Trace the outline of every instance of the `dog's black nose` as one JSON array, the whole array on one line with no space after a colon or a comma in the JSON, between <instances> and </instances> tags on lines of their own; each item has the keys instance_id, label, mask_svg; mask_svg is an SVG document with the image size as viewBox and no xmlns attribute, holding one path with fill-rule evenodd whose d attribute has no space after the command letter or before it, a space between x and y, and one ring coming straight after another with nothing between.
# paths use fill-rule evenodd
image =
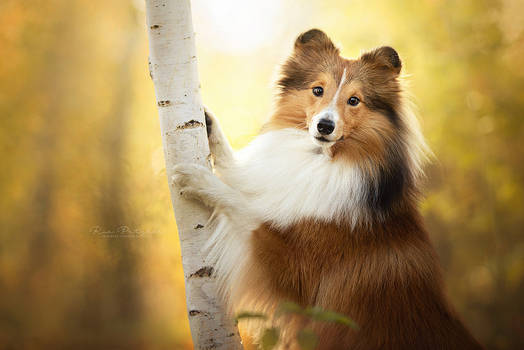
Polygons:
<instances>
[{"instance_id":1,"label":"dog's black nose","mask_svg":"<svg viewBox=\"0 0 524 350\"><path fill-rule=\"evenodd\" d=\"M320 120L317 125L317 129L320 134L324 135L328 135L332 133L335 128L335 124L333 121L326 119L320 119Z\"/></svg>"}]
</instances>

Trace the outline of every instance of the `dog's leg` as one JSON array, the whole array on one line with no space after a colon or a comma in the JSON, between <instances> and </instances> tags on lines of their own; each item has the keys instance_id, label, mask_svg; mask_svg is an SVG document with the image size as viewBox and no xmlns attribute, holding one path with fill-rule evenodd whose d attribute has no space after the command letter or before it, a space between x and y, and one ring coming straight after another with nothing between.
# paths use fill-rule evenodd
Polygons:
<instances>
[{"instance_id":1,"label":"dog's leg","mask_svg":"<svg viewBox=\"0 0 524 350\"><path fill-rule=\"evenodd\" d=\"M209 109L205 107L204 109L205 113L206 126L211 154L213 155L215 167L219 169L222 168L226 168L233 163L233 151L227 139L223 133L221 129L217 119Z\"/></svg>"},{"instance_id":2,"label":"dog's leg","mask_svg":"<svg viewBox=\"0 0 524 350\"><path fill-rule=\"evenodd\" d=\"M234 189L223 182L206 167L194 164L180 164L174 167L175 173L173 180L180 190L181 194L187 197L199 200L209 207L215 208L220 212L234 216L252 215L249 211L249 205L242 193Z\"/></svg>"}]
</instances>

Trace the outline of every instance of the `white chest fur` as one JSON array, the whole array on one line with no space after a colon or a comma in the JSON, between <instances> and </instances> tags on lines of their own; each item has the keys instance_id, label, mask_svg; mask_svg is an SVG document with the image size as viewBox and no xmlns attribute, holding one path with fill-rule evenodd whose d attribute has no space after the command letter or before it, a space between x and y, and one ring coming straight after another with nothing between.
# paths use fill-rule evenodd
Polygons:
<instances>
[{"instance_id":1,"label":"white chest fur","mask_svg":"<svg viewBox=\"0 0 524 350\"><path fill-rule=\"evenodd\" d=\"M294 129L284 129L266 133L259 136L245 148L236 153L236 165L222 174L223 180L231 186L243 192L247 198L252 210L260 220L267 221L278 227L283 228L302 219L317 219L330 221L344 219L354 223L363 215L363 202L366 190L364 178L360 169L345 162L337 162L320 151L319 147L314 144L307 132Z\"/></svg>"}]
</instances>

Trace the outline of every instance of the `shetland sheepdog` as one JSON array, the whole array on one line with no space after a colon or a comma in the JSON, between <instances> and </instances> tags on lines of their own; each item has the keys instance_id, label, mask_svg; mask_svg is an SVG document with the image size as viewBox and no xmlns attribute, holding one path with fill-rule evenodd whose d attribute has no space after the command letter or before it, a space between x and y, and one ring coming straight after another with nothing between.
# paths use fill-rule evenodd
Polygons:
<instances>
[{"instance_id":1,"label":"shetland sheepdog","mask_svg":"<svg viewBox=\"0 0 524 350\"><path fill-rule=\"evenodd\" d=\"M174 180L183 194L201 201L214 209L213 219L214 231L207 246L209 258L214 264L221 293L232 310L262 311L270 315L282 301L291 301L303 306L313 306L347 315L359 325L358 331L338 324L308 321L297 317L282 324L281 348L297 348L293 337L302 326L312 329L318 336L318 349L481 349L480 345L470 334L446 299L437 255L429 239L418 209L419 185L427 148L405 96L399 76L402 64L397 52L392 47L381 47L363 54L357 59L346 59L323 31L313 29L300 35L296 40L292 54L282 66L274 112L257 137L244 149L234 153L221 130L216 118L206 110L208 136L215 172L197 165L183 164L177 165Z\"/></svg>"}]
</instances>

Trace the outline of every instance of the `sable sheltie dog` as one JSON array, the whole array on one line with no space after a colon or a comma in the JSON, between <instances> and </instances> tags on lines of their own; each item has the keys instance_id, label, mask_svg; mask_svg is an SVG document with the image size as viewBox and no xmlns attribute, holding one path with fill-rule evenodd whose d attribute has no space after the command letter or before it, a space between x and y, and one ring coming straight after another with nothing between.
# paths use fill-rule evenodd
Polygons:
<instances>
[{"instance_id":1,"label":"sable sheltie dog","mask_svg":"<svg viewBox=\"0 0 524 350\"><path fill-rule=\"evenodd\" d=\"M405 98L400 80L401 62L396 51L390 47L381 47L354 59L343 58L333 43L322 31L314 29L300 35L296 40L293 52L282 67L275 110L260 134L246 147L238 152L233 152L213 115L206 110L208 135L215 171L196 165L177 165L174 180L183 194L197 199L214 209L214 233L208 244L209 258L215 265L219 285L232 310L262 311L270 315L281 301L289 300L303 306L314 306L348 315L359 325L358 331L333 323L307 321L298 317L282 323L282 347L296 348L293 338L297 330L306 326L318 335L318 349L481 349L461 322L445 297L438 260L418 209L419 185L426 146Z\"/></svg>"}]
</instances>

